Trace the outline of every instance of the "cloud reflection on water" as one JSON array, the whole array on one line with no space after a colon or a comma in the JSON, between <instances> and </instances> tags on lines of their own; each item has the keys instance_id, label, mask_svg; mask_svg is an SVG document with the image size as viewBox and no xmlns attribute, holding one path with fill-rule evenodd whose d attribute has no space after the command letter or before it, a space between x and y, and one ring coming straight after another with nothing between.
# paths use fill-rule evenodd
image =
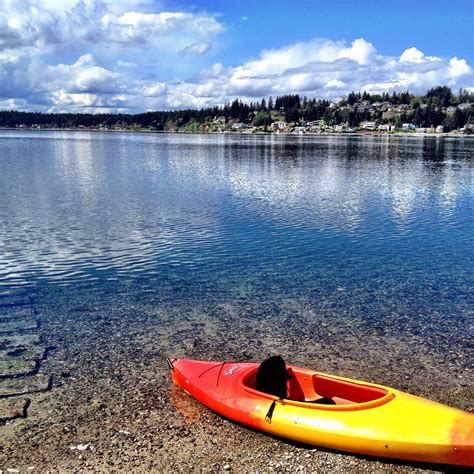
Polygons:
<instances>
[{"instance_id":1,"label":"cloud reflection on water","mask_svg":"<svg viewBox=\"0 0 474 474\"><path fill-rule=\"evenodd\" d=\"M213 271L245 273L252 259L272 266L272 253L281 260L293 254L320 255L325 252L336 260L343 250L324 244L338 236L358 254L375 242L382 250L408 232L415 239L428 237L433 226L449 233L450 226L456 226L464 239L469 233L464 207L472 205L472 140L425 139L374 137L259 137L67 133L0 132L0 212L1 222L0 286L27 284L36 278L71 283L100 277L101 272L127 276L160 274L161 269L186 268L203 276Z\"/></svg>"}]
</instances>

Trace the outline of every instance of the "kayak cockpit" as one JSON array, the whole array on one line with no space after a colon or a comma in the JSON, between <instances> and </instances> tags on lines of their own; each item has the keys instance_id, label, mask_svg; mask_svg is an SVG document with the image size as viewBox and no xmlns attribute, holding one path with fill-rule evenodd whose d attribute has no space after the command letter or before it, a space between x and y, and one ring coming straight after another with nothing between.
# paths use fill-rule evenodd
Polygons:
<instances>
[{"instance_id":1,"label":"kayak cockpit","mask_svg":"<svg viewBox=\"0 0 474 474\"><path fill-rule=\"evenodd\" d=\"M345 379L296 368L287 367L287 395L285 402L292 402L310 404L315 407L327 409L336 409L344 407L348 409L366 408L382 404L393 398L393 393L383 387L360 383ZM269 395L256 390L256 379L257 369L252 369L242 377L242 385L246 390L264 395ZM323 401L324 406L317 403L322 399L331 401L329 405Z\"/></svg>"}]
</instances>

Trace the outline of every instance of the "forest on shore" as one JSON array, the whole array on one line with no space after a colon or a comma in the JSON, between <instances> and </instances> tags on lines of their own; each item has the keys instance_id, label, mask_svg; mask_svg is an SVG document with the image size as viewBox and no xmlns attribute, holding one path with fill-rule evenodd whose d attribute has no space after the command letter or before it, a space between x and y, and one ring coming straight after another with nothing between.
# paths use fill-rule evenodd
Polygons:
<instances>
[{"instance_id":1,"label":"forest on shore","mask_svg":"<svg viewBox=\"0 0 474 474\"><path fill-rule=\"evenodd\" d=\"M377 124L389 124L395 128L400 128L404 124L425 128L443 126L444 132L474 126L474 93L464 89L454 93L448 86L439 86L428 90L425 95L417 96L407 91L378 94L371 94L367 92L352 92L345 97L336 101L304 97L294 94L265 98L255 102L247 102L237 99L228 104L206 108L162 111L150 111L136 114L104 113L52 113L30 112L12 110L0 112L0 128L103 129L171 131L206 132L233 130L244 128L254 131L265 131L272 130L271 125L277 122L295 126L316 123L322 126L334 127L343 125L355 129L368 121Z\"/></svg>"}]
</instances>

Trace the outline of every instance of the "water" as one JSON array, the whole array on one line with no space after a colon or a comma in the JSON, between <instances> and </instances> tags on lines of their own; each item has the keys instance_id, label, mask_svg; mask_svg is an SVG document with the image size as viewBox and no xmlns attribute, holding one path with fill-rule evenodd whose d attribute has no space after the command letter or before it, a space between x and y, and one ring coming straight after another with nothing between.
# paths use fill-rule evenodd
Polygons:
<instances>
[{"instance_id":1,"label":"water","mask_svg":"<svg viewBox=\"0 0 474 474\"><path fill-rule=\"evenodd\" d=\"M320 314L328 314L374 326L387 323L395 312L412 320L427 314L437 314L431 330L441 333L445 324L458 324L471 314L474 264L473 161L474 140L401 137L301 137L133 134L125 133L37 132L1 131L0 142L0 297L43 292L42 303L47 306L61 289L86 302L94 295L124 295L141 302L158 297L178 307L187 299L215 304L224 301L244 301L248 313L279 311L279 303L289 298L302 300Z\"/></svg>"}]
</instances>

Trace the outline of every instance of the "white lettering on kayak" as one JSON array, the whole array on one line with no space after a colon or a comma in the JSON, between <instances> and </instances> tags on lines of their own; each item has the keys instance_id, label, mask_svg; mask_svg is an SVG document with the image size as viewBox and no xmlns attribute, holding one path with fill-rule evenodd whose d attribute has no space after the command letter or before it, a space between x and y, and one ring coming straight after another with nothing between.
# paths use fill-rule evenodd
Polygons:
<instances>
[{"instance_id":1,"label":"white lettering on kayak","mask_svg":"<svg viewBox=\"0 0 474 474\"><path fill-rule=\"evenodd\" d=\"M226 376L230 376L232 375L237 371L239 367L238 365L235 365L224 371L224 375Z\"/></svg>"}]
</instances>

